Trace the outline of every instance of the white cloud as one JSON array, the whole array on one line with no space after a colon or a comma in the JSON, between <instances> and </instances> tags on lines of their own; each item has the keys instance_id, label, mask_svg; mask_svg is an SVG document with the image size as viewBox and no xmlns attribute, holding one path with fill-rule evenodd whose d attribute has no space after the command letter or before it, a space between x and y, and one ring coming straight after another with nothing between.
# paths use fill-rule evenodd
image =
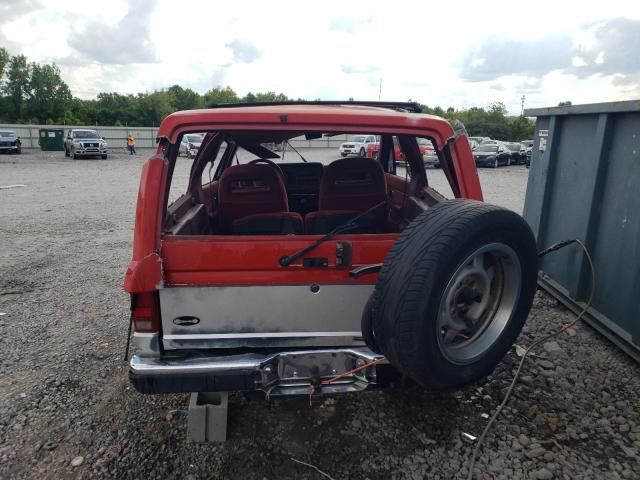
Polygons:
<instances>
[{"instance_id":1,"label":"white cloud","mask_svg":"<svg viewBox=\"0 0 640 480\"><path fill-rule=\"evenodd\" d=\"M574 103L620 99L639 90L637 74L620 72L621 57L596 46L614 41L597 27L613 17L640 21L640 4L621 0L575 4L540 0L520 14L507 3L489 0L483 3L459 1L455 5L416 1L391 4L385 1L353 2L328 1L312 8L297 1L267 2L237 0L224 5L196 0L158 0L156 7L143 0L106 2L83 0L61 0L21 11L19 15L0 20L0 31L14 54L21 52L36 61L60 61L63 76L76 96L93 97L100 91L134 93L178 84L202 92L216 86L231 85L241 96L250 91L278 91L291 97L377 99L382 78L382 100L415 100L434 106L463 108L502 100L512 113L519 113L522 93L527 95L527 106L549 106L568 99ZM564 38L578 50L567 57L569 68L574 55L588 64L582 78L559 67L543 71L513 68L514 63L533 58L542 61L552 56L560 66L563 56L553 55L553 38ZM492 38L499 46L524 39L534 46L500 65L497 76L491 74L496 58L472 53ZM484 74L487 80L466 81L465 64ZM109 35L82 37L100 24ZM122 62L123 50L131 65L103 65ZM594 75L598 70L607 69L607 75ZM536 45L552 51L535 51Z\"/></svg>"},{"instance_id":2,"label":"white cloud","mask_svg":"<svg viewBox=\"0 0 640 480\"><path fill-rule=\"evenodd\" d=\"M233 61L240 63L245 63L249 64L254 62L260 58L261 53L254 43L245 39L237 39L229 43L225 44L225 46L231 49L233 53Z\"/></svg>"},{"instance_id":3,"label":"white cloud","mask_svg":"<svg viewBox=\"0 0 640 480\"><path fill-rule=\"evenodd\" d=\"M576 56L571 59L571 65L574 67L583 67L587 65L587 63L582 57Z\"/></svg>"},{"instance_id":4,"label":"white cloud","mask_svg":"<svg viewBox=\"0 0 640 480\"><path fill-rule=\"evenodd\" d=\"M114 25L105 24L104 19L90 17L82 29L78 30L75 26L71 26L71 32L67 39L67 43L83 58L97 63L119 65L141 63L155 63L157 59L155 48L150 38L150 18L156 6L155 0L129 0L126 9L126 14Z\"/></svg>"}]
</instances>

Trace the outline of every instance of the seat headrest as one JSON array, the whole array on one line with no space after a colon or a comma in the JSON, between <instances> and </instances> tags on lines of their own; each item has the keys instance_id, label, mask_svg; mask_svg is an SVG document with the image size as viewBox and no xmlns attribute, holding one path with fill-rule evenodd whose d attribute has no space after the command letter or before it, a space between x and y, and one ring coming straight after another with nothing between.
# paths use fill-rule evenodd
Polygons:
<instances>
[{"instance_id":1,"label":"seat headrest","mask_svg":"<svg viewBox=\"0 0 640 480\"><path fill-rule=\"evenodd\" d=\"M320 209L349 209L353 208L365 210L369 207L378 203L386 198L386 179L381 165L373 159L357 158L347 158L334 161L326 167L322 178L320 192ZM358 198L362 201L356 201L357 206L351 202Z\"/></svg>"},{"instance_id":2,"label":"seat headrest","mask_svg":"<svg viewBox=\"0 0 640 480\"><path fill-rule=\"evenodd\" d=\"M288 212L288 200L285 186L280 174L273 167L257 164L231 166L224 170L220 178L219 193L219 206L221 217L221 227L225 230L229 230L233 221L248 215L276 212Z\"/></svg>"}]
</instances>

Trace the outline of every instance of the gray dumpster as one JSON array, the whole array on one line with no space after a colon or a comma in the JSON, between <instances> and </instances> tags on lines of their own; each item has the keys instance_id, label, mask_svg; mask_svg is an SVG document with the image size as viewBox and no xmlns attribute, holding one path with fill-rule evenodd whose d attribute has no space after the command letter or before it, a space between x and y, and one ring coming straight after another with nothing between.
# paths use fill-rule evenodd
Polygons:
<instances>
[{"instance_id":1,"label":"gray dumpster","mask_svg":"<svg viewBox=\"0 0 640 480\"><path fill-rule=\"evenodd\" d=\"M640 101L620 102L525 110L525 116L537 117L533 151L523 215L534 231L539 247L543 248L561 240L577 238L585 242L595 262L596 284L594 300L585 320L640 362ZM589 268L578 246L562 249L543 258L539 280L541 286L575 311L580 311L589 294Z\"/></svg>"}]
</instances>

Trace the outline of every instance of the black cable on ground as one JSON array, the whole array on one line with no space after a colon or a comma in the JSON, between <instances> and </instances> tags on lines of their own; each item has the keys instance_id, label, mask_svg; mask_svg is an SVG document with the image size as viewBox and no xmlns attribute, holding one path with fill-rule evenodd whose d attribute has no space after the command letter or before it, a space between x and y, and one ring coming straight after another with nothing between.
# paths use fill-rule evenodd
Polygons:
<instances>
[{"instance_id":1,"label":"black cable on ground","mask_svg":"<svg viewBox=\"0 0 640 480\"><path fill-rule=\"evenodd\" d=\"M567 330L577 323L584 315L589 308L592 302L595 289L595 271L592 259L584 243L578 239L559 242L539 252L538 256L542 257L552 252L574 243L579 244L583 250L590 266L591 277L590 292L588 300L579 315L571 322L560 329L542 337L534 342L525 350L511 383L508 388L504 398L488 422L478 440L473 452L469 463L468 480L473 480L474 465L481 447L491 427L507 403L517 382L526 357L536 347L547 340Z\"/></svg>"}]
</instances>

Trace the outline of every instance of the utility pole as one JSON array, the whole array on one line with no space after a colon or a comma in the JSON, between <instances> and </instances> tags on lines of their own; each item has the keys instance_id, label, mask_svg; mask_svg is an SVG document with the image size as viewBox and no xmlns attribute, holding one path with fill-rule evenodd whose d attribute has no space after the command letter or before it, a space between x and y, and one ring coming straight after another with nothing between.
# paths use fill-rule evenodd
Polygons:
<instances>
[{"instance_id":1,"label":"utility pole","mask_svg":"<svg viewBox=\"0 0 640 480\"><path fill-rule=\"evenodd\" d=\"M382 82L382 77L380 77L379 88L379 93L378 100L379 102L381 98Z\"/></svg>"},{"instance_id":2,"label":"utility pole","mask_svg":"<svg viewBox=\"0 0 640 480\"><path fill-rule=\"evenodd\" d=\"M527 96L523 94L521 98L521 116L524 116L524 109L526 97Z\"/></svg>"}]
</instances>

